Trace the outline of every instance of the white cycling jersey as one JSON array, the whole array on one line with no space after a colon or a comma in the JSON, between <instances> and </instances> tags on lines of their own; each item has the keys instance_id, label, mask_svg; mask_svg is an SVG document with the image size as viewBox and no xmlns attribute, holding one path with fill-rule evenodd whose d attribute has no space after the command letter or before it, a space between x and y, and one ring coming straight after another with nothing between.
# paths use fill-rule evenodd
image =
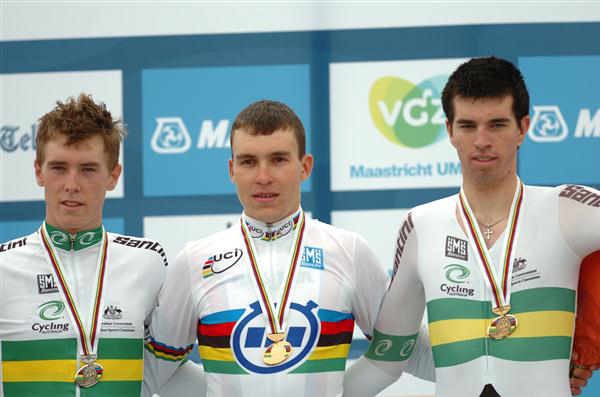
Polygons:
<instances>
[{"instance_id":1,"label":"white cycling jersey","mask_svg":"<svg viewBox=\"0 0 600 397\"><path fill-rule=\"evenodd\" d=\"M156 381L154 392L167 380L157 370L166 366L175 370L197 337L204 368L209 396L341 396L343 375L355 321L366 334L371 334L376 316L388 286L388 277L369 246L359 235L307 218L296 276L296 285L292 292L286 339L292 346L291 356L284 362L269 366L263 362L264 351L272 342L266 339L270 330L259 300L240 224L202 240L188 243L170 268L151 325L151 341L145 346L157 356L155 361L148 360L146 378ZM267 287L278 304L287 273L294 232L301 213L300 211L270 226L243 215L257 250L257 261ZM427 359L415 364L427 368Z\"/></svg>"},{"instance_id":2,"label":"white cycling jersey","mask_svg":"<svg viewBox=\"0 0 600 397\"><path fill-rule=\"evenodd\" d=\"M162 247L155 241L108 233L108 245L103 304L101 308L97 361L105 369L99 383L89 388L81 388L73 381L80 364L78 358L83 353L75 325L71 322L67 305L60 293L57 276L47 260L39 230L31 235L0 245L0 358L2 362L0 396L38 396L42 395L68 397L115 396L140 396L142 388L145 325L150 320L165 273L166 257ZM48 234L60 258L65 280L71 291L85 329L89 331L96 289L95 278L103 228L78 233L73 239L66 233L47 225Z\"/></svg>"},{"instance_id":3,"label":"white cycling jersey","mask_svg":"<svg viewBox=\"0 0 600 397\"><path fill-rule=\"evenodd\" d=\"M600 248L600 192L586 187L570 185L553 188L525 186L522 209L521 228L514 256L511 284L510 313L518 318L518 326L512 335L500 340L493 340L487 336L488 325L496 315L491 312L491 290L476 261L476 252L457 220L457 195L417 207L409 212L400 231L397 243L395 274L377 321L375 335L368 352L350 369L349 386L362 386L360 368L377 369L386 375L400 376L412 346L425 308L428 316L429 332L436 370L436 395L442 397L478 396L486 384L491 384L501 396L528 396L562 397L570 395L568 374L576 307L576 292L580 264L583 257ZM494 264L499 265L502 254L501 237L489 250ZM373 382L371 390L353 394L350 388L347 395L373 395L386 385Z\"/></svg>"}]
</instances>

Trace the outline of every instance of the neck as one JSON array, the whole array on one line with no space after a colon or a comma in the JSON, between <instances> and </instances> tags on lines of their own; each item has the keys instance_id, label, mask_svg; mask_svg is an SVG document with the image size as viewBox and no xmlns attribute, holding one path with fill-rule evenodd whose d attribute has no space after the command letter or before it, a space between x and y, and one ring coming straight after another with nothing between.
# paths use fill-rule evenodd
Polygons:
<instances>
[{"instance_id":1,"label":"neck","mask_svg":"<svg viewBox=\"0 0 600 397\"><path fill-rule=\"evenodd\" d=\"M470 206L474 214L478 221L484 224L491 224L499 220L508 215L517 185L517 179L516 175L511 175L507 180L497 184L485 186L473 183L465 178L463 182L463 189Z\"/></svg>"}]
</instances>

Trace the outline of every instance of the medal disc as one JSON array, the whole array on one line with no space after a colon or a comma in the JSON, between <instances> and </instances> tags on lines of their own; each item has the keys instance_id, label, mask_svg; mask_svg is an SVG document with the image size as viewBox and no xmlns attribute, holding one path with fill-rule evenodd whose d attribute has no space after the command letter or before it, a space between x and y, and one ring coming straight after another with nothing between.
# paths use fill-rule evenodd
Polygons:
<instances>
[{"instance_id":1,"label":"medal disc","mask_svg":"<svg viewBox=\"0 0 600 397\"><path fill-rule=\"evenodd\" d=\"M77 372L75 379L76 383L81 387L87 388L96 385L102 377L103 372L103 368L100 364L96 363L88 363L80 368Z\"/></svg>"},{"instance_id":2,"label":"medal disc","mask_svg":"<svg viewBox=\"0 0 600 397\"><path fill-rule=\"evenodd\" d=\"M263 355L263 361L268 365L276 365L281 363L285 361L290 356L292 351L292 347L290 343L284 340L283 341L279 341L269 346Z\"/></svg>"},{"instance_id":3,"label":"medal disc","mask_svg":"<svg viewBox=\"0 0 600 397\"><path fill-rule=\"evenodd\" d=\"M506 314L498 317L492 321L488 328L488 334L490 338L495 339L501 339L505 338L513 333L516 328L518 324L517 319L514 315Z\"/></svg>"}]
</instances>

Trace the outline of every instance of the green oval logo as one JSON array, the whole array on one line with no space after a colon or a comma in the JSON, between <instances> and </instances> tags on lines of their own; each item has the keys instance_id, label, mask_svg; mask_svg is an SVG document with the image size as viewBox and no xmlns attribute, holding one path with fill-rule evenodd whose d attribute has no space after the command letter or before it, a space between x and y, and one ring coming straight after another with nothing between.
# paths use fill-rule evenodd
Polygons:
<instances>
[{"instance_id":1,"label":"green oval logo","mask_svg":"<svg viewBox=\"0 0 600 397\"><path fill-rule=\"evenodd\" d=\"M448 270L446 272L446 277L450 282L459 283L464 283L466 278L470 275L470 270L466 267L462 265L458 264L452 264L443 268Z\"/></svg>"},{"instance_id":2,"label":"green oval logo","mask_svg":"<svg viewBox=\"0 0 600 397\"><path fill-rule=\"evenodd\" d=\"M56 300L54 301L50 301L38 306L39 317L44 320L49 321L56 320L62 317L61 315L65 308L65 304L61 301Z\"/></svg>"},{"instance_id":3,"label":"green oval logo","mask_svg":"<svg viewBox=\"0 0 600 397\"><path fill-rule=\"evenodd\" d=\"M398 77L390 76L381 77L372 85L369 96L369 109L373 122L380 132L389 140L401 146L413 148L421 148L432 144L445 138L445 119L440 100L441 92L448 78L446 75L437 75L416 85L411 82Z\"/></svg>"}]
</instances>

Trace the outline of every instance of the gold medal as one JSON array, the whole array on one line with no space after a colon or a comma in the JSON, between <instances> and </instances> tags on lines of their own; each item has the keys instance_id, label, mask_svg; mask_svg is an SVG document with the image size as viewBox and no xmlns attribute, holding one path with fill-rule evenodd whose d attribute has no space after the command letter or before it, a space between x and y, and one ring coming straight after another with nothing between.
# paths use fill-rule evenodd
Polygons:
<instances>
[{"instance_id":1,"label":"gold medal","mask_svg":"<svg viewBox=\"0 0 600 397\"><path fill-rule=\"evenodd\" d=\"M507 337L512 334L518 325L518 321L516 317L512 315L508 314L503 314L498 317L492 321L488 328L488 336L493 339L502 339Z\"/></svg>"},{"instance_id":2,"label":"gold medal","mask_svg":"<svg viewBox=\"0 0 600 397\"><path fill-rule=\"evenodd\" d=\"M102 378L103 372L103 367L99 364L95 362L95 355L85 355L81 357L81 361L87 363L81 367L77 372L75 378L76 383L81 387L87 388L95 385Z\"/></svg>"},{"instance_id":3,"label":"gold medal","mask_svg":"<svg viewBox=\"0 0 600 397\"><path fill-rule=\"evenodd\" d=\"M285 333L274 333L267 336L270 340L275 342L267 348L263 355L263 361L268 365L276 365L281 363L288 359L292 351L292 347L290 343L284 340L285 336Z\"/></svg>"}]
</instances>

